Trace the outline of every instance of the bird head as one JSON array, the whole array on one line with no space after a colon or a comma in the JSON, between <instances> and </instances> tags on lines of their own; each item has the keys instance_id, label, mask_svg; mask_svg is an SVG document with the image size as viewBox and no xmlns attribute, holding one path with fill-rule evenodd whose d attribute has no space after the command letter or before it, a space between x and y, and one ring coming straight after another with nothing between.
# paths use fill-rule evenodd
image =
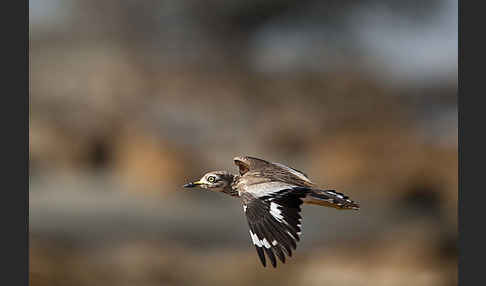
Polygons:
<instances>
[{"instance_id":1,"label":"bird head","mask_svg":"<svg viewBox=\"0 0 486 286\"><path fill-rule=\"evenodd\" d=\"M188 183L183 186L185 188L190 188L199 187L204 189L208 189L214 191L222 191L232 183L234 176L226 171L213 171L205 174L197 181Z\"/></svg>"}]
</instances>

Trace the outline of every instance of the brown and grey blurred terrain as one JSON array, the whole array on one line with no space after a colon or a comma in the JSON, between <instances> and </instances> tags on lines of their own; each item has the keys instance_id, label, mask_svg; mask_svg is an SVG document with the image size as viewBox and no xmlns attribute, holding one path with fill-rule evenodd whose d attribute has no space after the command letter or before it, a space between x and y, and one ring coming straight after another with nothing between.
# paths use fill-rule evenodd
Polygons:
<instances>
[{"instance_id":1,"label":"brown and grey blurred terrain","mask_svg":"<svg viewBox=\"0 0 486 286\"><path fill-rule=\"evenodd\" d=\"M457 86L457 3L450 0L410 1L278 1L194 1L157 1L31 0L30 11L30 285L374 285L457 285L457 202L458 174L456 90ZM226 169L236 171L231 159L238 155L250 155L289 165L307 173L314 182L347 194L362 205L358 212L308 206L303 209L303 238L291 260L275 269L261 267L251 241L239 201L220 194L182 189L183 184L210 170Z\"/></svg>"}]
</instances>

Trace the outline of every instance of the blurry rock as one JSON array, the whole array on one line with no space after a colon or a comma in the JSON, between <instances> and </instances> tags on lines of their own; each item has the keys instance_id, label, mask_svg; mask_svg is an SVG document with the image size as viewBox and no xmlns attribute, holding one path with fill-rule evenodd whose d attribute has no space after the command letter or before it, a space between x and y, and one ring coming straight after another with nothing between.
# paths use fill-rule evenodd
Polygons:
<instances>
[{"instance_id":1,"label":"blurry rock","mask_svg":"<svg viewBox=\"0 0 486 286\"><path fill-rule=\"evenodd\" d=\"M160 138L153 134L134 129L130 129L123 133L116 141L113 170L115 174L122 182L132 186L138 186L147 192L152 193L160 193L167 192L174 189L173 187L181 184L184 180L188 165L191 161L190 157L168 140L163 138Z\"/></svg>"},{"instance_id":2,"label":"blurry rock","mask_svg":"<svg viewBox=\"0 0 486 286\"><path fill-rule=\"evenodd\" d=\"M317 141L314 148L312 165L315 173L324 174L327 178L331 178L339 183L354 184L371 184L374 188L373 192L384 194L397 198L400 194L396 192L389 192L391 188L399 187L403 190L410 183L410 179L419 176L425 180L443 183L454 190L455 186L451 185L457 177L457 166L453 164L457 154L457 149L439 148L435 146L423 144L411 129L377 128L373 130L357 131L344 129L337 133L321 141ZM449 193L451 189L445 189L444 193Z\"/></svg>"},{"instance_id":3,"label":"blurry rock","mask_svg":"<svg viewBox=\"0 0 486 286\"><path fill-rule=\"evenodd\" d=\"M37 119L30 122L29 131L29 150L30 168L34 175L38 171L48 172L53 170L74 171L81 167L83 154L85 154L88 146L86 140L58 127L47 121Z\"/></svg>"},{"instance_id":4,"label":"blurry rock","mask_svg":"<svg viewBox=\"0 0 486 286\"><path fill-rule=\"evenodd\" d=\"M437 239L441 237L426 231L427 223L401 226L387 230L386 234L376 237L371 241L337 242L309 251L299 251L285 264L279 264L278 269L264 268L260 265L253 248L203 248L196 245L192 248L184 248L175 241L150 241L141 239L122 243L109 243L96 247L71 244L67 242L31 239L30 258L31 281L38 285L51 285L67 283L71 285L234 285L352 285L374 286L379 285L416 285L420 286L449 285L457 285L457 261L454 256L448 257L441 255L437 252Z\"/></svg>"},{"instance_id":5,"label":"blurry rock","mask_svg":"<svg viewBox=\"0 0 486 286\"><path fill-rule=\"evenodd\" d=\"M418 182L414 185L412 181L409 187L404 193L399 201L399 206L406 208L418 216L429 215L436 217L439 217L441 212L442 198L440 192L441 192L440 188L428 183Z\"/></svg>"},{"instance_id":6,"label":"blurry rock","mask_svg":"<svg viewBox=\"0 0 486 286\"><path fill-rule=\"evenodd\" d=\"M382 285L422 285L426 286L439 285L453 285L457 283L456 273L457 263L455 259L444 259L436 254L436 238L423 230L425 225L412 226L408 225L399 230L393 230L386 236L367 243L359 243L355 245L342 245L314 251L311 257L307 257L307 266L303 267L297 284L310 285L367 285L371 286Z\"/></svg>"},{"instance_id":7,"label":"blurry rock","mask_svg":"<svg viewBox=\"0 0 486 286\"><path fill-rule=\"evenodd\" d=\"M113 158L112 149L114 144L108 140L104 138L96 138L91 144L89 151L89 161L92 168L97 169L102 169L109 168Z\"/></svg>"}]
</instances>

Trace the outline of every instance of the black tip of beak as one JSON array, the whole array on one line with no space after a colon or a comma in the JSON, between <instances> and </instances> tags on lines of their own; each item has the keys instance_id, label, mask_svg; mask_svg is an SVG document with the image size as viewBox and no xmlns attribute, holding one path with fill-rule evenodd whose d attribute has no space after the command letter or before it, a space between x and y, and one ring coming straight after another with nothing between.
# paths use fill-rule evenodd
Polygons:
<instances>
[{"instance_id":1,"label":"black tip of beak","mask_svg":"<svg viewBox=\"0 0 486 286\"><path fill-rule=\"evenodd\" d=\"M196 186L196 184L195 184L191 182L192 183L188 183L182 186L185 188L192 188Z\"/></svg>"}]
</instances>

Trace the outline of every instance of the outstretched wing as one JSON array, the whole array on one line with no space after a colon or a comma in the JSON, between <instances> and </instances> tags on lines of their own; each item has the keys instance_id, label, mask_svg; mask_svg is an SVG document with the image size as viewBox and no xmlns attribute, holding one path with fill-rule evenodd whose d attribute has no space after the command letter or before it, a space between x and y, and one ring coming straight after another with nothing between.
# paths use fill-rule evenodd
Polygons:
<instances>
[{"instance_id":1,"label":"outstretched wing","mask_svg":"<svg viewBox=\"0 0 486 286\"><path fill-rule=\"evenodd\" d=\"M249 171L253 171L267 167L271 164L271 163L262 159L246 156L243 156L239 157L235 157L233 160L235 164L236 165L237 165L239 169L240 175L243 175Z\"/></svg>"},{"instance_id":2,"label":"outstretched wing","mask_svg":"<svg viewBox=\"0 0 486 286\"><path fill-rule=\"evenodd\" d=\"M250 230L250 235L255 246L259 257L264 267L266 266L266 261L264 253L266 253L273 267L276 267L276 255L285 264L285 253L290 257L292 254L292 249L296 250L296 242L300 240L301 228L301 222L300 207L303 203L302 198L305 197L309 189L304 187L286 186L282 184L279 186L269 183L256 184L241 194L243 206ZM257 186L262 187L258 189L265 191L256 191Z\"/></svg>"},{"instance_id":3,"label":"outstretched wing","mask_svg":"<svg viewBox=\"0 0 486 286\"><path fill-rule=\"evenodd\" d=\"M237 165L239 169L240 175L253 175L259 177L263 177L268 178L272 181L278 181L291 183L298 186L312 186L313 184L305 173L295 169L287 166L280 163L275 163L266 161L262 159L257 158L248 156L243 156L239 157L236 157L233 159L235 164Z\"/></svg>"}]
</instances>

